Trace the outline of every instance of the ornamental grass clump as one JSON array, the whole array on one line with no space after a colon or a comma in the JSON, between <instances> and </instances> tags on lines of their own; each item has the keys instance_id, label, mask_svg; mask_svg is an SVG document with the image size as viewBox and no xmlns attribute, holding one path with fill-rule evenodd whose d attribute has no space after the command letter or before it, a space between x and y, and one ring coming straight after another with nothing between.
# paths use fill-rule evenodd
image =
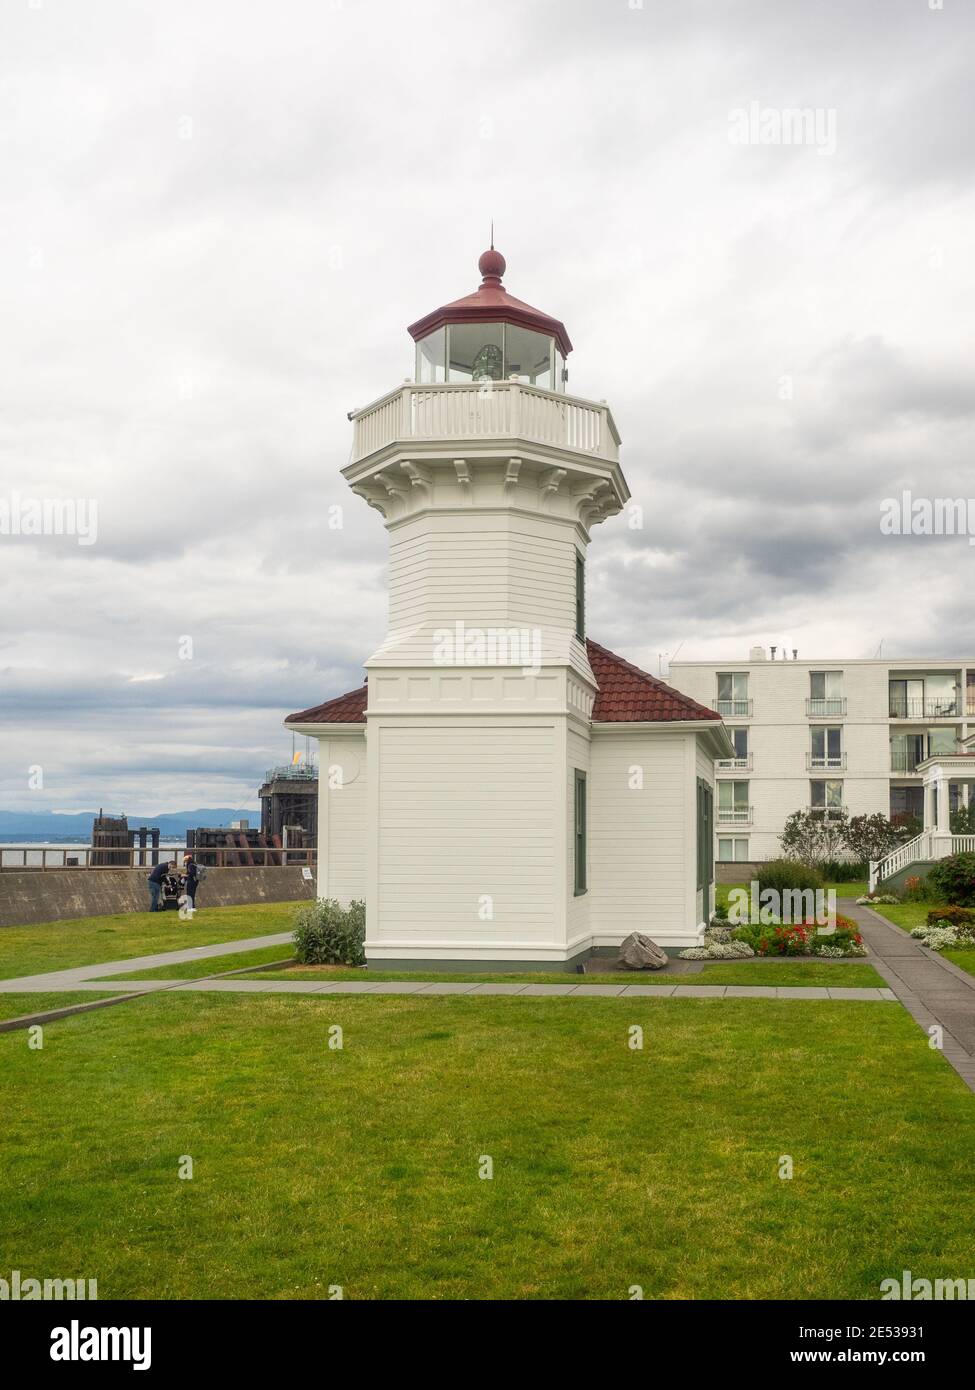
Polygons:
<instances>
[{"instance_id":1,"label":"ornamental grass clump","mask_svg":"<svg viewBox=\"0 0 975 1390\"><path fill-rule=\"evenodd\" d=\"M734 939L727 925L713 920L705 930L702 946L688 948L679 952L680 958L691 960L729 960L749 958L755 954L751 946L746 942Z\"/></svg>"}]
</instances>

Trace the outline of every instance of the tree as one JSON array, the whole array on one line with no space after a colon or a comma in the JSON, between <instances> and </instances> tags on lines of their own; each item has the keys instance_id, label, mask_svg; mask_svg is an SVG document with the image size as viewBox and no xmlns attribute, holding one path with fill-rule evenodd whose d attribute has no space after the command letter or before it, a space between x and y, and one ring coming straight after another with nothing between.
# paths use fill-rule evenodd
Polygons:
<instances>
[{"instance_id":1,"label":"tree","mask_svg":"<svg viewBox=\"0 0 975 1390\"><path fill-rule=\"evenodd\" d=\"M857 862L864 863L884 860L902 841L902 830L886 816L879 812L868 815L853 816L845 826L844 843L846 848Z\"/></svg>"},{"instance_id":2,"label":"tree","mask_svg":"<svg viewBox=\"0 0 975 1390\"><path fill-rule=\"evenodd\" d=\"M788 858L817 866L835 859L845 842L845 832L848 821L846 813L840 810L811 810L798 810L789 816L785 823L780 842L783 853Z\"/></svg>"},{"instance_id":3,"label":"tree","mask_svg":"<svg viewBox=\"0 0 975 1390\"><path fill-rule=\"evenodd\" d=\"M952 834L962 835L975 834L975 799L966 807L961 807L950 813L950 829Z\"/></svg>"}]
</instances>

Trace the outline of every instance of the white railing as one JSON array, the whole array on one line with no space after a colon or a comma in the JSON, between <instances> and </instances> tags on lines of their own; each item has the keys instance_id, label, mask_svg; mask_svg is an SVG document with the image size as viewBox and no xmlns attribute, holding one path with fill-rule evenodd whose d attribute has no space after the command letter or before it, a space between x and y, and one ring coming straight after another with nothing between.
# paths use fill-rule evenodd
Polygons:
<instances>
[{"instance_id":1,"label":"white railing","mask_svg":"<svg viewBox=\"0 0 975 1390\"><path fill-rule=\"evenodd\" d=\"M522 384L521 382L500 382L423 385L407 384L352 415L354 434L351 462L356 462L398 441L465 439L480 437L515 437L563 447L616 462L620 441L608 406Z\"/></svg>"},{"instance_id":2,"label":"white railing","mask_svg":"<svg viewBox=\"0 0 975 1390\"><path fill-rule=\"evenodd\" d=\"M745 825L752 823L753 810L752 806L736 806L732 808L717 808L717 824L722 825L732 824Z\"/></svg>"},{"instance_id":3,"label":"white railing","mask_svg":"<svg viewBox=\"0 0 975 1390\"><path fill-rule=\"evenodd\" d=\"M716 699L714 706L715 710L724 717L741 718L751 717L753 713L753 701L749 699Z\"/></svg>"},{"instance_id":4,"label":"white railing","mask_svg":"<svg viewBox=\"0 0 975 1390\"><path fill-rule=\"evenodd\" d=\"M819 755L806 753L806 766L808 770L845 770L847 765L845 753L834 755Z\"/></svg>"},{"instance_id":5,"label":"white railing","mask_svg":"<svg viewBox=\"0 0 975 1390\"><path fill-rule=\"evenodd\" d=\"M753 754L742 756L715 760L717 770L751 770L753 766Z\"/></svg>"},{"instance_id":6,"label":"white railing","mask_svg":"<svg viewBox=\"0 0 975 1390\"><path fill-rule=\"evenodd\" d=\"M870 865L870 891L872 892L878 884L914 862L935 860L962 853L975 853L975 834L958 835L925 829L911 841L895 850L882 861L872 861Z\"/></svg>"},{"instance_id":7,"label":"white railing","mask_svg":"<svg viewBox=\"0 0 975 1390\"><path fill-rule=\"evenodd\" d=\"M807 716L816 718L825 717L844 717L847 712L847 701L845 697L806 697L806 710Z\"/></svg>"}]
</instances>

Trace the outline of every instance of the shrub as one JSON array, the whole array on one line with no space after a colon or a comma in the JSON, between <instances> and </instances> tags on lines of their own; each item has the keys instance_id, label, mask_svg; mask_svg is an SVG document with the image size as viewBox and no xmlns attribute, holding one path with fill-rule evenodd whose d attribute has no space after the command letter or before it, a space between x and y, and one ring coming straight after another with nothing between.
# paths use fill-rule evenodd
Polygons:
<instances>
[{"instance_id":1,"label":"shrub","mask_svg":"<svg viewBox=\"0 0 975 1390\"><path fill-rule=\"evenodd\" d=\"M896 895L880 893L872 895L868 894L857 899L857 905L896 905L900 903L900 899Z\"/></svg>"},{"instance_id":2,"label":"shrub","mask_svg":"<svg viewBox=\"0 0 975 1390\"><path fill-rule=\"evenodd\" d=\"M759 892L766 889L773 889L779 892L790 890L820 889L824 882L823 876L818 867L798 860L783 858L768 861L757 866L755 877L759 885Z\"/></svg>"},{"instance_id":3,"label":"shrub","mask_svg":"<svg viewBox=\"0 0 975 1390\"><path fill-rule=\"evenodd\" d=\"M975 853L965 853L950 856L936 863L929 871L929 880L946 902L964 906L975 906Z\"/></svg>"},{"instance_id":4,"label":"shrub","mask_svg":"<svg viewBox=\"0 0 975 1390\"><path fill-rule=\"evenodd\" d=\"M868 877L869 868L867 863L861 860L830 860L819 866L825 882L843 883L860 881Z\"/></svg>"},{"instance_id":5,"label":"shrub","mask_svg":"<svg viewBox=\"0 0 975 1390\"><path fill-rule=\"evenodd\" d=\"M925 900L927 892L924 879L917 875L912 875L904 881L903 898L904 902L916 902Z\"/></svg>"},{"instance_id":6,"label":"shrub","mask_svg":"<svg viewBox=\"0 0 975 1390\"><path fill-rule=\"evenodd\" d=\"M365 903L355 900L344 910L335 899L322 899L299 910L296 916L294 938L297 960L304 964L339 964L351 966L365 965L364 939L365 935Z\"/></svg>"},{"instance_id":7,"label":"shrub","mask_svg":"<svg viewBox=\"0 0 975 1390\"><path fill-rule=\"evenodd\" d=\"M975 925L975 910L956 906L945 906L931 909L927 915L927 924L932 925L946 922L956 926L967 924Z\"/></svg>"}]
</instances>

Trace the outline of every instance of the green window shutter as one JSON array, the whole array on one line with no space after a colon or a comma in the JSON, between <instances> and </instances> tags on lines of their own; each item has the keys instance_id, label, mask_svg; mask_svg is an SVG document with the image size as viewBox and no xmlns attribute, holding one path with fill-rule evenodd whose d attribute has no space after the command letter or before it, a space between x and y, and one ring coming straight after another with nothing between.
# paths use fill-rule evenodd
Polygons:
<instances>
[{"instance_id":1,"label":"green window shutter","mask_svg":"<svg viewBox=\"0 0 975 1390\"><path fill-rule=\"evenodd\" d=\"M577 638L581 641L585 641L585 561L577 550L576 559L575 631Z\"/></svg>"},{"instance_id":2,"label":"green window shutter","mask_svg":"<svg viewBox=\"0 0 975 1390\"><path fill-rule=\"evenodd\" d=\"M574 780L574 889L576 896L587 892L587 784L586 773L575 769Z\"/></svg>"}]
</instances>

